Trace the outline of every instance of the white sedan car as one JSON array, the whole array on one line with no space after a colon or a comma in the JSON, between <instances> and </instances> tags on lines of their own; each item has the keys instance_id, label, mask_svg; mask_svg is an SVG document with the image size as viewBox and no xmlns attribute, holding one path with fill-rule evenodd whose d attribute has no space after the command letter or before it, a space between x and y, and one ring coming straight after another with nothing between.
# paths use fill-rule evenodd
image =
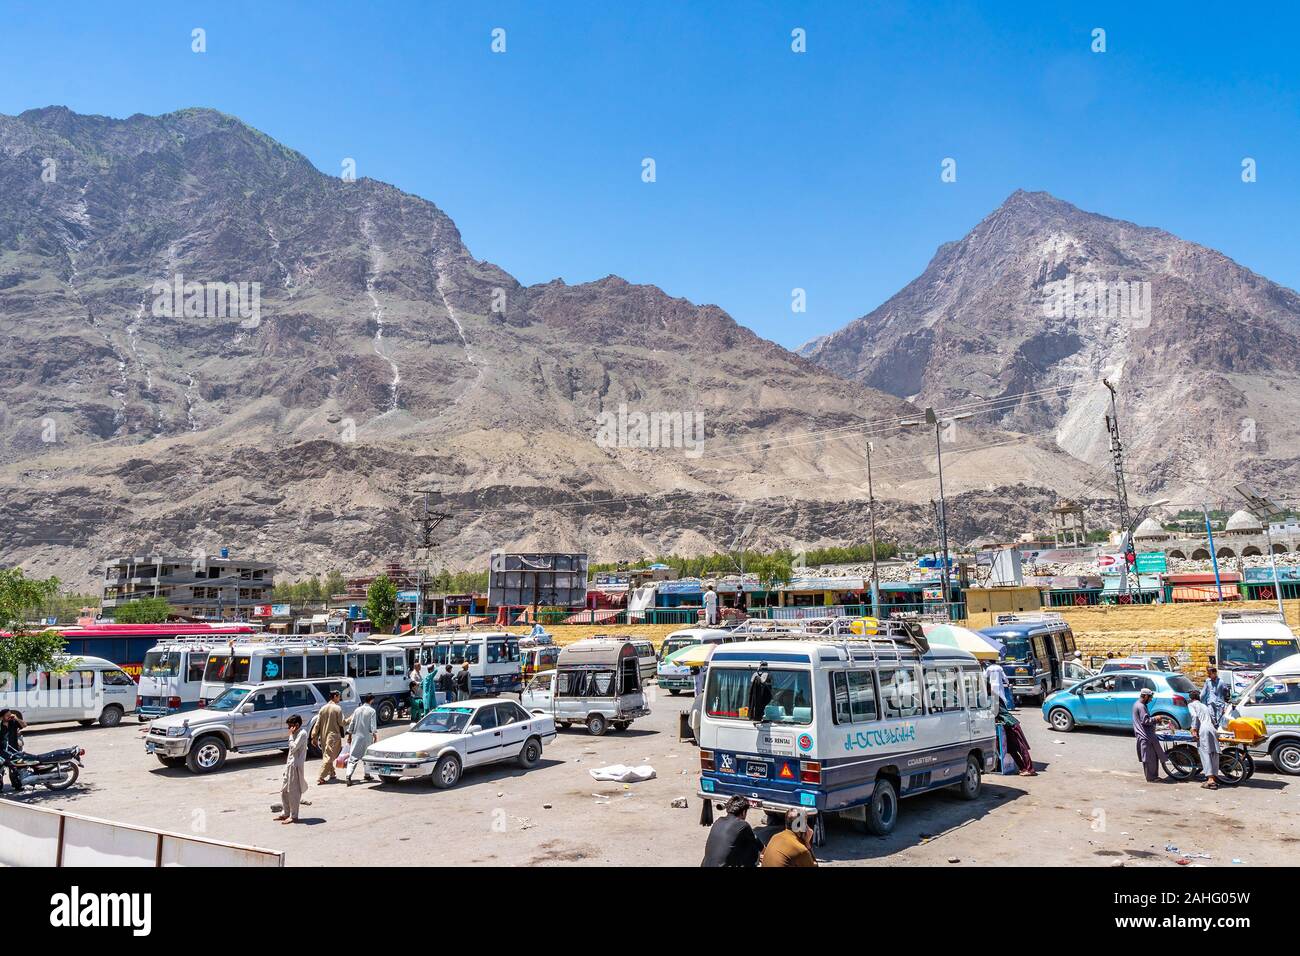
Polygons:
<instances>
[{"instance_id":1,"label":"white sedan car","mask_svg":"<svg viewBox=\"0 0 1300 956\"><path fill-rule=\"evenodd\" d=\"M444 704L428 713L408 731L379 742L368 748L363 758L365 773L376 775L387 784L408 777L429 777L436 788L445 789L457 784L464 769L507 760L515 760L526 769L535 766L541 758L543 745L554 740L557 731L552 717L531 715L511 699L485 699Z\"/></svg>"}]
</instances>

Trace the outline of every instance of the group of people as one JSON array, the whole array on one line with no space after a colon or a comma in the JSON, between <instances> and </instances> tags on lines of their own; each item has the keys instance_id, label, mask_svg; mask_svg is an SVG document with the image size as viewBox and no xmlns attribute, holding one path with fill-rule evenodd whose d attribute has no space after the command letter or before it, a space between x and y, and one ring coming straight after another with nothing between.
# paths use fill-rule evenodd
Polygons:
<instances>
[{"instance_id":1,"label":"group of people","mask_svg":"<svg viewBox=\"0 0 1300 956\"><path fill-rule=\"evenodd\" d=\"M332 691L328 702L319 712L310 734L304 729L300 715L291 715L286 722L289 740L289 749L282 780L278 821L285 824L298 823L300 807L309 802L302 799L308 787L306 765L309 744L317 747L323 754L317 781L318 786L339 780L336 763L340 755L345 737L350 746L344 777L348 786L352 785L356 769L377 737L377 715L371 694L362 695L361 702L350 718L343 716L340 691ZM363 768L363 781L369 781L373 778Z\"/></svg>"},{"instance_id":2,"label":"group of people","mask_svg":"<svg viewBox=\"0 0 1300 956\"><path fill-rule=\"evenodd\" d=\"M1188 708L1192 721L1191 730L1195 738L1202 771L1206 779L1202 786L1206 789L1218 789L1220 747L1218 732L1227 712L1231 696L1231 688L1218 674L1216 666L1212 665L1207 668L1207 678L1202 688L1188 692L1189 703ZM1155 692L1145 687L1139 693L1139 698L1132 709L1132 722L1136 740L1137 757L1142 764L1146 781L1151 783L1160 782L1159 771L1163 756L1156 728L1158 724L1149 707Z\"/></svg>"},{"instance_id":3,"label":"group of people","mask_svg":"<svg viewBox=\"0 0 1300 956\"><path fill-rule=\"evenodd\" d=\"M470 671L468 662L463 662L457 671L450 662L441 669L432 664L426 669L418 660L409 674L409 698L410 718L414 723L437 706L440 693L442 702L457 700L466 700L470 698Z\"/></svg>"},{"instance_id":4,"label":"group of people","mask_svg":"<svg viewBox=\"0 0 1300 956\"><path fill-rule=\"evenodd\" d=\"M735 795L726 802L724 815L712 825L706 843L702 867L816 867L817 862L812 849L813 829L805 810L791 809L785 813L784 827L764 844L746 819L750 804L746 797Z\"/></svg>"}]
</instances>

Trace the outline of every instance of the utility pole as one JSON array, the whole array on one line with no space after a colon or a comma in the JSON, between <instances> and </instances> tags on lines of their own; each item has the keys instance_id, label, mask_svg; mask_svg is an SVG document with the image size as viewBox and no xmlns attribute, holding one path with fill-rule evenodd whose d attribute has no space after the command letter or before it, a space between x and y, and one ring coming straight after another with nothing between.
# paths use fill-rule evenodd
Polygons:
<instances>
[{"instance_id":1,"label":"utility pole","mask_svg":"<svg viewBox=\"0 0 1300 956\"><path fill-rule=\"evenodd\" d=\"M870 530L871 534L872 574L871 588L872 608L872 616L878 618L880 610L880 596L877 555L877 541L874 491L873 486L871 454L874 449L872 441L867 440L867 460Z\"/></svg>"},{"instance_id":2,"label":"utility pole","mask_svg":"<svg viewBox=\"0 0 1300 956\"><path fill-rule=\"evenodd\" d=\"M1110 438L1110 449L1115 472L1117 495L1119 507L1120 526L1123 536L1121 543L1126 557L1132 545L1129 508L1123 462L1123 452L1117 417L1116 387L1107 379L1102 379L1110 394L1111 413L1105 418ZM1127 557L1121 563L1121 592L1127 596L1129 587Z\"/></svg>"},{"instance_id":3,"label":"utility pole","mask_svg":"<svg viewBox=\"0 0 1300 956\"><path fill-rule=\"evenodd\" d=\"M945 612L951 620L951 610L949 606L949 554L946 521L946 498L944 489L942 465L942 427L972 417L972 413L940 417L932 407L926 407L924 420L901 422L901 427L914 427L922 425L930 425L934 427L937 456L938 479L940 499L936 514L939 525L942 554L941 584Z\"/></svg>"},{"instance_id":4,"label":"utility pole","mask_svg":"<svg viewBox=\"0 0 1300 956\"><path fill-rule=\"evenodd\" d=\"M422 495L422 512L419 519L422 547L431 573L432 571L432 552L434 531L445 521L451 517L450 513L438 510L432 507L432 497L438 493L432 489L421 489L416 492ZM417 629L422 623L426 580L424 564L417 561L417 606L414 623Z\"/></svg>"}]
</instances>

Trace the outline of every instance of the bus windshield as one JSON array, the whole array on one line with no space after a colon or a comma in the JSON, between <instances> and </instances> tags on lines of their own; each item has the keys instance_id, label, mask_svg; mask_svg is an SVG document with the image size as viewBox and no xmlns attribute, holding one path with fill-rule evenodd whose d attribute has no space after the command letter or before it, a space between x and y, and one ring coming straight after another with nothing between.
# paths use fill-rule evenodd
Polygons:
<instances>
[{"instance_id":1,"label":"bus windshield","mask_svg":"<svg viewBox=\"0 0 1300 956\"><path fill-rule=\"evenodd\" d=\"M163 678L179 676L180 671L181 653L172 651L150 651L146 653L142 667L142 676L153 678Z\"/></svg>"},{"instance_id":2,"label":"bus windshield","mask_svg":"<svg viewBox=\"0 0 1300 956\"><path fill-rule=\"evenodd\" d=\"M1295 639L1272 639L1264 640L1240 638L1236 639L1221 639L1218 643L1219 665L1231 667L1265 667L1285 657L1295 654L1300 650Z\"/></svg>"},{"instance_id":3,"label":"bus windshield","mask_svg":"<svg viewBox=\"0 0 1300 956\"><path fill-rule=\"evenodd\" d=\"M1028 661L1031 655L1031 644L1027 637L1012 637L1010 638L998 638L1004 643L1006 656L1009 661L1022 663Z\"/></svg>"},{"instance_id":4,"label":"bus windshield","mask_svg":"<svg viewBox=\"0 0 1300 956\"><path fill-rule=\"evenodd\" d=\"M676 652L684 648L700 643L697 639L689 637L683 637L681 638L671 638L664 641L660 649L659 660L663 661Z\"/></svg>"},{"instance_id":5,"label":"bus windshield","mask_svg":"<svg viewBox=\"0 0 1300 956\"><path fill-rule=\"evenodd\" d=\"M812 695L811 676L807 671L770 669L771 684L770 697L764 705L761 717L750 715L751 687L756 670L744 668L710 667L704 705L707 716L788 724L809 724L812 719Z\"/></svg>"}]
</instances>

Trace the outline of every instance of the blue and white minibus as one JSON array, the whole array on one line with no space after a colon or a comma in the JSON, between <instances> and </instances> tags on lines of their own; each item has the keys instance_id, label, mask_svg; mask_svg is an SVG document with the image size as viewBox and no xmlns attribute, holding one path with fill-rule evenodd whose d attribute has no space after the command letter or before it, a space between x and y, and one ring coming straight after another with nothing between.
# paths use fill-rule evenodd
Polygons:
<instances>
[{"instance_id":1,"label":"blue and white minibus","mask_svg":"<svg viewBox=\"0 0 1300 956\"><path fill-rule=\"evenodd\" d=\"M408 670L418 661L426 667L431 664L441 668L448 663L457 671L465 661L470 664L470 696L492 696L504 693L520 693L523 688L520 635L499 631L469 632L412 634L386 639L380 645L387 648L400 647L406 653Z\"/></svg>"},{"instance_id":2,"label":"blue and white minibus","mask_svg":"<svg viewBox=\"0 0 1300 956\"><path fill-rule=\"evenodd\" d=\"M983 773L995 769L996 743L993 714L979 664L973 656L957 649L927 645L918 627L902 622L873 622L874 635L775 634L770 638L718 646L709 662L699 732L701 771L699 794L707 802L702 822L710 822L713 803L738 794L774 816L799 807L813 819L817 841L824 839L825 814L838 814L877 836L891 832L896 824L899 799L939 788L955 786L965 799L977 798Z\"/></svg>"}]
</instances>

